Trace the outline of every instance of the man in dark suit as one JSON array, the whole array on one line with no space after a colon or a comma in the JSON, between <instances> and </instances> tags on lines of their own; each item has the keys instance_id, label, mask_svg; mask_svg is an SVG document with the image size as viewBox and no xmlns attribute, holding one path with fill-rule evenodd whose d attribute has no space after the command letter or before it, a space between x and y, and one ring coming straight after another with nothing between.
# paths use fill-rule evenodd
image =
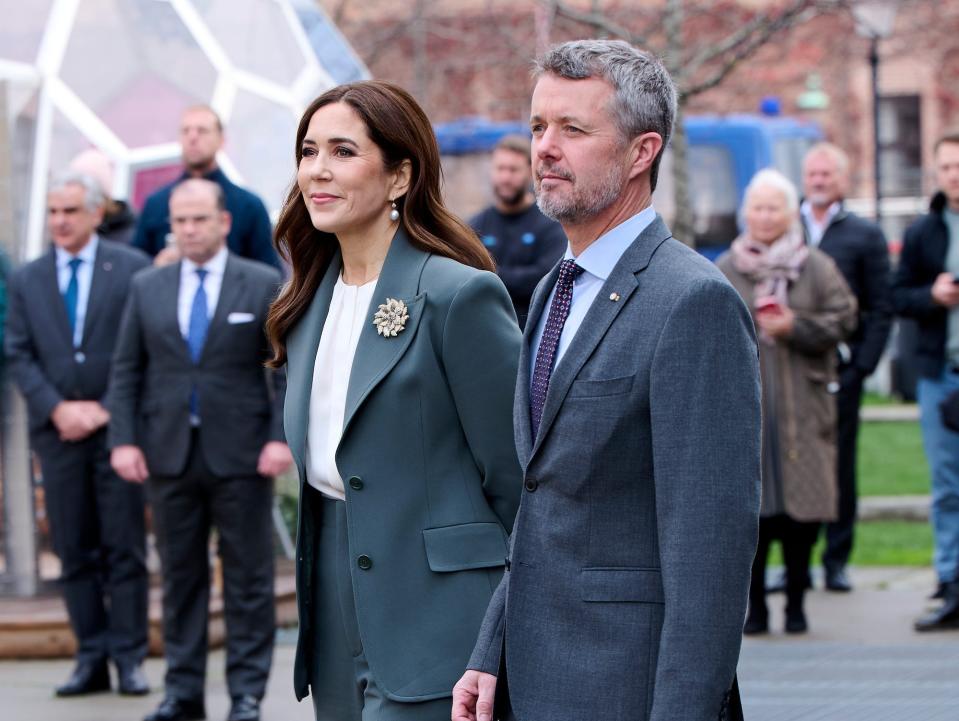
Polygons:
<instances>
[{"instance_id":1,"label":"man in dark suit","mask_svg":"<svg viewBox=\"0 0 959 721\"><path fill-rule=\"evenodd\" d=\"M121 313L132 275L150 263L143 253L99 238L94 231L102 219L105 198L95 180L73 172L56 177L49 186L47 217L53 246L47 254L19 269L11 278L5 344L10 370L28 404L31 444L40 461L53 546L62 564L61 581L69 618L78 642L77 666L69 680L55 691L60 697L110 690L108 658L116 664L121 694L146 694L149 688L140 666L147 651L147 572L145 562L144 506L142 490L123 482L110 468L105 429L109 419L106 399L110 367Z\"/></svg>"},{"instance_id":2,"label":"man in dark suit","mask_svg":"<svg viewBox=\"0 0 959 721\"><path fill-rule=\"evenodd\" d=\"M735 675L758 527L760 478L760 417L758 355L752 319L740 296L713 265L674 238L650 205L659 163L675 117L676 93L670 77L656 58L621 41L576 41L552 47L540 61L530 112L538 206L562 224L570 243L563 259L534 291L519 366L513 421L525 485L504 576L492 600L466 673L454 689L453 719L489 721L495 693L498 717L523 721L713 721L741 716Z\"/></svg>"},{"instance_id":3,"label":"man in dark suit","mask_svg":"<svg viewBox=\"0 0 959 721\"><path fill-rule=\"evenodd\" d=\"M227 682L232 701L229 721L256 721L271 665L275 617L273 598L272 479L293 461L282 434L283 374L268 374L262 365L270 355L264 331L265 318L281 279L276 269L232 255L225 245L231 222L218 184L195 178L177 185L170 197L170 218L183 261L144 273L134 281L121 326L114 363L109 444L112 464L120 476L137 486L147 479L163 573L164 641L167 664L165 698L147 721L180 721L205 718L204 700L209 592L208 548L211 525L217 528L223 569L227 646Z\"/></svg>"},{"instance_id":4,"label":"man in dark suit","mask_svg":"<svg viewBox=\"0 0 959 721\"><path fill-rule=\"evenodd\" d=\"M839 498L838 519L826 526L827 545L822 557L826 589L847 593L852 588L845 569L853 546L855 520L857 511L856 466L856 450L863 382L875 369L884 351L891 325L892 302L889 286L889 261L886 241L880 227L845 209L843 202L848 182L848 157L839 147L828 143L818 143L807 152L803 166L804 199L801 210L808 243L818 247L833 259L856 297L859 305L859 321L857 329L844 346L839 368L840 384L837 397L838 415L838 482Z\"/></svg>"},{"instance_id":5,"label":"man in dark suit","mask_svg":"<svg viewBox=\"0 0 959 721\"><path fill-rule=\"evenodd\" d=\"M267 211L261 199L251 192L232 183L218 165L216 157L224 144L223 123L211 107L201 105L188 108L182 116L180 132L184 171L179 179L161 188L148 197L140 216L132 244L154 257L157 265L175 262L180 258L178 247L168 242L172 240L169 212L170 195L174 187L186 178L205 178L221 186L232 221L226 242L231 252L242 257L253 259L280 268L280 263L272 244L272 229Z\"/></svg>"}]
</instances>

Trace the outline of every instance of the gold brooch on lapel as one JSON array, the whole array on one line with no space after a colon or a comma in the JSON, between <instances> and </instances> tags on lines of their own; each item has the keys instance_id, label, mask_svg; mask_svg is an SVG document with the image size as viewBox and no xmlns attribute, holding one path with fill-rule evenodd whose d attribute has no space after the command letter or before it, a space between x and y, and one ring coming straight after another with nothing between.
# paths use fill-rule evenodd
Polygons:
<instances>
[{"instance_id":1,"label":"gold brooch on lapel","mask_svg":"<svg viewBox=\"0 0 959 721\"><path fill-rule=\"evenodd\" d=\"M409 316L406 304L401 300L387 298L385 304L380 304L373 318L373 322L377 329L378 334L388 338L397 336L404 329Z\"/></svg>"}]
</instances>

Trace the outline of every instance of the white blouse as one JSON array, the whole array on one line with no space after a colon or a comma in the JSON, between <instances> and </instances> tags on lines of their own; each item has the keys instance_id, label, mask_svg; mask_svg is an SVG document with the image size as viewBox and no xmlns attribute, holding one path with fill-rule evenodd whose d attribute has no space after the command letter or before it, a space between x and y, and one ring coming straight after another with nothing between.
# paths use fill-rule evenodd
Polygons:
<instances>
[{"instance_id":1,"label":"white blouse","mask_svg":"<svg viewBox=\"0 0 959 721\"><path fill-rule=\"evenodd\" d=\"M364 325L373 321L370 306L376 283L375 279L361 286L348 286L340 276L336 282L315 359L307 433L306 454L306 480L315 488L328 497L345 500L344 484L336 465L335 455L343 430L348 383L359 338Z\"/></svg>"}]
</instances>

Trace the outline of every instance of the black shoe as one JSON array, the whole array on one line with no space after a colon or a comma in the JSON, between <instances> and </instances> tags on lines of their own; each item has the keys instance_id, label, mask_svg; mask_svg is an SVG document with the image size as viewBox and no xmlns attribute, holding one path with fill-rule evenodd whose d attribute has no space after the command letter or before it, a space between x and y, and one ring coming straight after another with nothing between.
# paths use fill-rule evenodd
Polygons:
<instances>
[{"instance_id":1,"label":"black shoe","mask_svg":"<svg viewBox=\"0 0 959 721\"><path fill-rule=\"evenodd\" d=\"M148 681L142 669L141 665L137 664L131 665L117 665L118 681L118 692L122 695L127 695L138 696L148 694L150 690Z\"/></svg>"},{"instance_id":2,"label":"black shoe","mask_svg":"<svg viewBox=\"0 0 959 721\"><path fill-rule=\"evenodd\" d=\"M947 584L943 582L939 582L936 589L933 594L929 596L929 600L941 600L945 598Z\"/></svg>"},{"instance_id":3,"label":"black shoe","mask_svg":"<svg viewBox=\"0 0 959 721\"><path fill-rule=\"evenodd\" d=\"M231 709L227 717L227 721L259 721L260 717L259 708L259 699L251 695L244 695L233 698Z\"/></svg>"},{"instance_id":4,"label":"black shoe","mask_svg":"<svg viewBox=\"0 0 959 721\"><path fill-rule=\"evenodd\" d=\"M852 591L852 586L844 566L840 566L832 569L825 569L825 586L829 591L847 593Z\"/></svg>"},{"instance_id":5,"label":"black shoe","mask_svg":"<svg viewBox=\"0 0 959 721\"><path fill-rule=\"evenodd\" d=\"M803 609L786 609L785 630L787 634L801 634L807 632L808 626Z\"/></svg>"},{"instance_id":6,"label":"black shoe","mask_svg":"<svg viewBox=\"0 0 959 721\"><path fill-rule=\"evenodd\" d=\"M69 679L62 685L55 689L55 695L59 697L69 697L102 692L111 691L111 685L108 667L106 661L92 662L78 663Z\"/></svg>"},{"instance_id":7,"label":"black shoe","mask_svg":"<svg viewBox=\"0 0 959 721\"><path fill-rule=\"evenodd\" d=\"M750 612L744 625L743 634L748 636L764 634L768 632L768 614L760 613L754 613Z\"/></svg>"},{"instance_id":8,"label":"black shoe","mask_svg":"<svg viewBox=\"0 0 959 721\"><path fill-rule=\"evenodd\" d=\"M945 600L941 608L926 615L915 622L915 630L922 632L955 629L959 629L959 581L947 584L944 593Z\"/></svg>"},{"instance_id":9,"label":"black shoe","mask_svg":"<svg viewBox=\"0 0 959 721\"><path fill-rule=\"evenodd\" d=\"M154 712L145 717L143 721L201 721L206 718L203 699L195 699L191 700L181 699L171 696L166 696Z\"/></svg>"}]
</instances>

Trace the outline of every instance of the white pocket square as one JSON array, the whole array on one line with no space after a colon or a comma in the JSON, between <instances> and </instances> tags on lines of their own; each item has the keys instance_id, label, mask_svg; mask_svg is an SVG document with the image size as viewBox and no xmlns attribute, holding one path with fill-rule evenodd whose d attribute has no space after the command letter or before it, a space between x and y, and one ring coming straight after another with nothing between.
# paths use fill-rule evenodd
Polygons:
<instances>
[{"instance_id":1,"label":"white pocket square","mask_svg":"<svg viewBox=\"0 0 959 721\"><path fill-rule=\"evenodd\" d=\"M242 324L251 322L255 320L254 314L245 312L233 312L228 314L227 320L228 324Z\"/></svg>"}]
</instances>

